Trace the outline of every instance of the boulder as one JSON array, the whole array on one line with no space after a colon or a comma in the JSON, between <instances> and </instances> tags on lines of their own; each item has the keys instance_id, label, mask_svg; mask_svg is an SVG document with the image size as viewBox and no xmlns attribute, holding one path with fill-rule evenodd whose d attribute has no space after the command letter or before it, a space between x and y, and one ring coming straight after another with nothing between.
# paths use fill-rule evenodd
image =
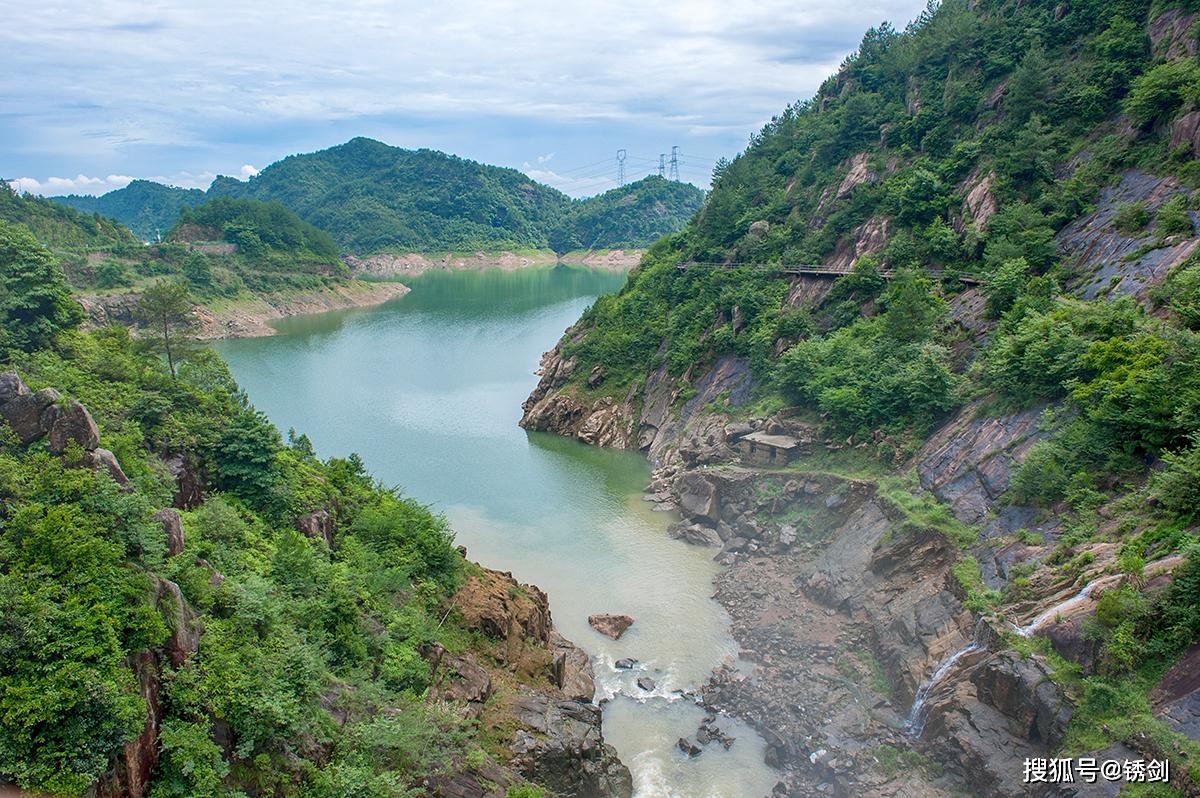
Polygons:
<instances>
[{"instance_id":1,"label":"boulder","mask_svg":"<svg viewBox=\"0 0 1200 798\"><path fill-rule=\"evenodd\" d=\"M162 525L167 549L167 556L175 556L181 553L184 547L184 533L180 515L174 508L161 509L152 516Z\"/></svg>"},{"instance_id":2,"label":"boulder","mask_svg":"<svg viewBox=\"0 0 1200 798\"><path fill-rule=\"evenodd\" d=\"M28 395L30 391L20 378L16 372L12 371L0 372L0 406L20 396Z\"/></svg>"},{"instance_id":3,"label":"boulder","mask_svg":"<svg viewBox=\"0 0 1200 798\"><path fill-rule=\"evenodd\" d=\"M456 656L451 654L439 644L434 643L425 654L435 672L436 687L435 692L437 697L445 700L480 705L489 700L495 691L490 674L476 662L472 655ZM477 718L482 711L481 706L476 706L467 713Z\"/></svg>"},{"instance_id":4,"label":"boulder","mask_svg":"<svg viewBox=\"0 0 1200 798\"><path fill-rule=\"evenodd\" d=\"M174 454L165 458L164 463L176 483L176 491L172 501L175 507L181 509L192 509L200 505L203 501L203 482L196 468L184 454Z\"/></svg>"},{"instance_id":5,"label":"boulder","mask_svg":"<svg viewBox=\"0 0 1200 798\"><path fill-rule=\"evenodd\" d=\"M184 598L178 584L169 580L155 577L154 601L162 616L167 619L170 633L164 645L164 651L173 667L179 668L197 651L200 637L202 631L196 614Z\"/></svg>"},{"instance_id":6,"label":"boulder","mask_svg":"<svg viewBox=\"0 0 1200 798\"><path fill-rule=\"evenodd\" d=\"M112 479L123 487L129 485L129 481L113 452L103 448L99 448L87 453L86 465L98 472L102 469L109 474Z\"/></svg>"},{"instance_id":7,"label":"boulder","mask_svg":"<svg viewBox=\"0 0 1200 798\"><path fill-rule=\"evenodd\" d=\"M1192 111L1180 117L1173 125L1169 144L1172 149L1185 145L1189 147L1192 153L1200 155L1200 111Z\"/></svg>"},{"instance_id":8,"label":"boulder","mask_svg":"<svg viewBox=\"0 0 1200 798\"><path fill-rule=\"evenodd\" d=\"M677 744L678 749L686 755L693 758L698 756L703 752L701 748L693 743L687 737L682 737L678 739Z\"/></svg>"},{"instance_id":9,"label":"boulder","mask_svg":"<svg viewBox=\"0 0 1200 798\"><path fill-rule=\"evenodd\" d=\"M619 639L634 622L633 618L627 615L602 613L588 616L588 624L598 632L615 640Z\"/></svg>"},{"instance_id":10,"label":"boulder","mask_svg":"<svg viewBox=\"0 0 1200 798\"><path fill-rule=\"evenodd\" d=\"M64 408L52 404L47 410L47 415L42 422L48 430L48 449L55 454L62 454L73 441L86 451L93 451L99 446L99 431L92 417L85 407L77 401L72 401Z\"/></svg>"},{"instance_id":11,"label":"boulder","mask_svg":"<svg viewBox=\"0 0 1200 798\"><path fill-rule=\"evenodd\" d=\"M551 672L553 683L562 690L569 699L591 703L595 694L594 676L589 656L581 649L556 631L551 634L552 655Z\"/></svg>"},{"instance_id":12,"label":"boulder","mask_svg":"<svg viewBox=\"0 0 1200 798\"><path fill-rule=\"evenodd\" d=\"M630 798L633 792L632 775L620 761L614 747L604 742L601 730L601 710L598 706L569 700L555 700L543 694L538 693L518 700L514 708L515 717L524 727L515 733L511 749L513 754L512 765L518 768L524 777L547 788L555 795L600 798Z\"/></svg>"},{"instance_id":13,"label":"boulder","mask_svg":"<svg viewBox=\"0 0 1200 798\"><path fill-rule=\"evenodd\" d=\"M682 513L687 517L694 519L718 520L720 516L720 504L717 486L702 474L694 472L685 472L677 481L675 487Z\"/></svg>"},{"instance_id":14,"label":"boulder","mask_svg":"<svg viewBox=\"0 0 1200 798\"><path fill-rule=\"evenodd\" d=\"M323 540L328 547L333 548L333 518L330 512L324 509L318 509L297 518L295 522L296 529L310 538Z\"/></svg>"},{"instance_id":15,"label":"boulder","mask_svg":"<svg viewBox=\"0 0 1200 798\"><path fill-rule=\"evenodd\" d=\"M615 661L614 668L626 670L633 669L638 664L638 660L633 658L622 658Z\"/></svg>"},{"instance_id":16,"label":"boulder","mask_svg":"<svg viewBox=\"0 0 1200 798\"><path fill-rule=\"evenodd\" d=\"M698 524L679 523L672 526L669 531L670 537L695 545L718 547L721 546L722 540L720 534L714 529Z\"/></svg>"},{"instance_id":17,"label":"boulder","mask_svg":"<svg viewBox=\"0 0 1200 798\"><path fill-rule=\"evenodd\" d=\"M587 379L587 384L589 388L595 388L603 382L604 378L604 371L602 366L597 363L591 370Z\"/></svg>"},{"instance_id":18,"label":"boulder","mask_svg":"<svg viewBox=\"0 0 1200 798\"><path fill-rule=\"evenodd\" d=\"M42 424L42 418L48 408L55 404L60 398L58 392L51 388L46 388L33 393L19 394L0 406L0 415L12 429L22 445L28 445L43 437L48 430Z\"/></svg>"},{"instance_id":19,"label":"boulder","mask_svg":"<svg viewBox=\"0 0 1200 798\"><path fill-rule=\"evenodd\" d=\"M636 683L640 689L647 692L651 692L655 690L657 686L655 681L651 678L647 676L642 676L637 678Z\"/></svg>"}]
</instances>

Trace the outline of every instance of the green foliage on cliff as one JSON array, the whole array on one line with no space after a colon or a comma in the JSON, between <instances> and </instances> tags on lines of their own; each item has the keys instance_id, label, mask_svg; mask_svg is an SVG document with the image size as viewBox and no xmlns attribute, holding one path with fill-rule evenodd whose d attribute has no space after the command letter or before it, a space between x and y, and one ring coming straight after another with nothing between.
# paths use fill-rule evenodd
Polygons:
<instances>
[{"instance_id":1,"label":"green foliage on cliff","mask_svg":"<svg viewBox=\"0 0 1200 798\"><path fill-rule=\"evenodd\" d=\"M118 326L83 335L51 311L38 339L0 341L0 366L17 369L32 389L51 386L88 407L131 483L125 489L105 470L77 466L87 456L76 444L57 457L40 442L25 447L0 423L0 688L0 782L58 795L81 795L122 761L124 747L142 733L149 706L138 686L160 680L161 730L150 795L156 798L261 794L310 798L405 795L473 750L472 731L460 718L422 699L432 675L421 650L436 641L458 651L472 639L445 610L464 567L444 518L369 477L357 456L319 460L304 436L282 437L249 403L211 350L196 351L172 376L165 363ZM204 490L182 513L183 550L169 556L163 526L152 514L172 503L178 485L162 462L176 456ZM50 255L21 229L2 226L0 273L53 263ZM47 266L46 283L4 282L5 304L35 307L47 288L65 292L61 276ZM194 652L185 640L198 633Z\"/></svg>"},{"instance_id":2,"label":"green foliage on cliff","mask_svg":"<svg viewBox=\"0 0 1200 798\"><path fill-rule=\"evenodd\" d=\"M174 225L183 209L201 204L205 201L205 191L198 189L187 189L164 185L148 180L134 180L122 189L115 190L100 196L74 195L51 197L51 201L66 205L89 215L95 213L116 220L127 227L143 241L153 241L166 234Z\"/></svg>"},{"instance_id":3,"label":"green foliage on cliff","mask_svg":"<svg viewBox=\"0 0 1200 798\"><path fill-rule=\"evenodd\" d=\"M704 195L702 191L689 183L671 181L657 176L651 176L587 199L572 202L566 209L562 217L548 233L548 246L560 253L581 249L639 248L684 227L701 206Z\"/></svg>"}]
</instances>

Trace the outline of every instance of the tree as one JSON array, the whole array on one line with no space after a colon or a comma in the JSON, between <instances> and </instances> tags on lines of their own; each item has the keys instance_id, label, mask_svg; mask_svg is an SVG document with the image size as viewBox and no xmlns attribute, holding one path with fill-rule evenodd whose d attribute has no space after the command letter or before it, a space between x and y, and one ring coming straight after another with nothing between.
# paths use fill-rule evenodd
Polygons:
<instances>
[{"instance_id":1,"label":"tree","mask_svg":"<svg viewBox=\"0 0 1200 798\"><path fill-rule=\"evenodd\" d=\"M907 343L925 339L929 335L941 312L943 303L931 291L930 281L912 269L904 269L896 273L882 298L887 310L884 315L886 332L894 341Z\"/></svg>"},{"instance_id":2,"label":"tree","mask_svg":"<svg viewBox=\"0 0 1200 798\"><path fill-rule=\"evenodd\" d=\"M82 308L73 300L66 282L51 253L39 244L26 227L0 220L0 349L12 348L30 351L48 346L58 331L76 326L83 318Z\"/></svg>"},{"instance_id":3,"label":"tree","mask_svg":"<svg viewBox=\"0 0 1200 798\"><path fill-rule=\"evenodd\" d=\"M172 377L176 375L176 363L185 353L188 340L186 333L196 323L192 311L192 305L186 289L179 283L164 279L156 281L144 291L139 301L139 314L143 323L153 331L153 348L160 347L165 354Z\"/></svg>"}]
</instances>

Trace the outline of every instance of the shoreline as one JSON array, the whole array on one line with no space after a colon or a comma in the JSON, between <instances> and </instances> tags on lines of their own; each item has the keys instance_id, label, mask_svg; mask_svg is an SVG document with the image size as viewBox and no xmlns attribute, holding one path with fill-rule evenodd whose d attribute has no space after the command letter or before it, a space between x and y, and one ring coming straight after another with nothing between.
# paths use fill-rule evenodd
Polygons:
<instances>
[{"instance_id":1,"label":"shoreline","mask_svg":"<svg viewBox=\"0 0 1200 798\"><path fill-rule=\"evenodd\" d=\"M352 255L344 256L343 260L356 277L392 279L417 276L430 271L473 271L497 268L506 271L516 271L524 268L553 266L563 264L620 273L627 272L637 266L643 253L641 249L612 249L606 250L568 252L560 256L549 250L515 250L495 252L451 253L378 253L362 257Z\"/></svg>"}]
</instances>

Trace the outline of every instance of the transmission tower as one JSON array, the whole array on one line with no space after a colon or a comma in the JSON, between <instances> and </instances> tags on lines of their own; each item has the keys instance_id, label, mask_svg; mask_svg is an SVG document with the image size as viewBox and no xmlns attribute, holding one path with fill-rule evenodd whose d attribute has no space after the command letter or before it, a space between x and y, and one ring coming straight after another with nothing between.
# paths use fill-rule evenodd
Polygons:
<instances>
[{"instance_id":1,"label":"transmission tower","mask_svg":"<svg viewBox=\"0 0 1200 798\"><path fill-rule=\"evenodd\" d=\"M625 169L626 149L619 149L617 152L617 169L618 183L623 186L625 183Z\"/></svg>"},{"instance_id":2,"label":"transmission tower","mask_svg":"<svg viewBox=\"0 0 1200 798\"><path fill-rule=\"evenodd\" d=\"M669 179L679 183L680 180L679 168L678 161L678 146L673 144L671 152L670 164Z\"/></svg>"},{"instance_id":3,"label":"transmission tower","mask_svg":"<svg viewBox=\"0 0 1200 798\"><path fill-rule=\"evenodd\" d=\"M665 154L660 154L658 168L658 176L662 179L665 175L665 158L666 158Z\"/></svg>"}]
</instances>

